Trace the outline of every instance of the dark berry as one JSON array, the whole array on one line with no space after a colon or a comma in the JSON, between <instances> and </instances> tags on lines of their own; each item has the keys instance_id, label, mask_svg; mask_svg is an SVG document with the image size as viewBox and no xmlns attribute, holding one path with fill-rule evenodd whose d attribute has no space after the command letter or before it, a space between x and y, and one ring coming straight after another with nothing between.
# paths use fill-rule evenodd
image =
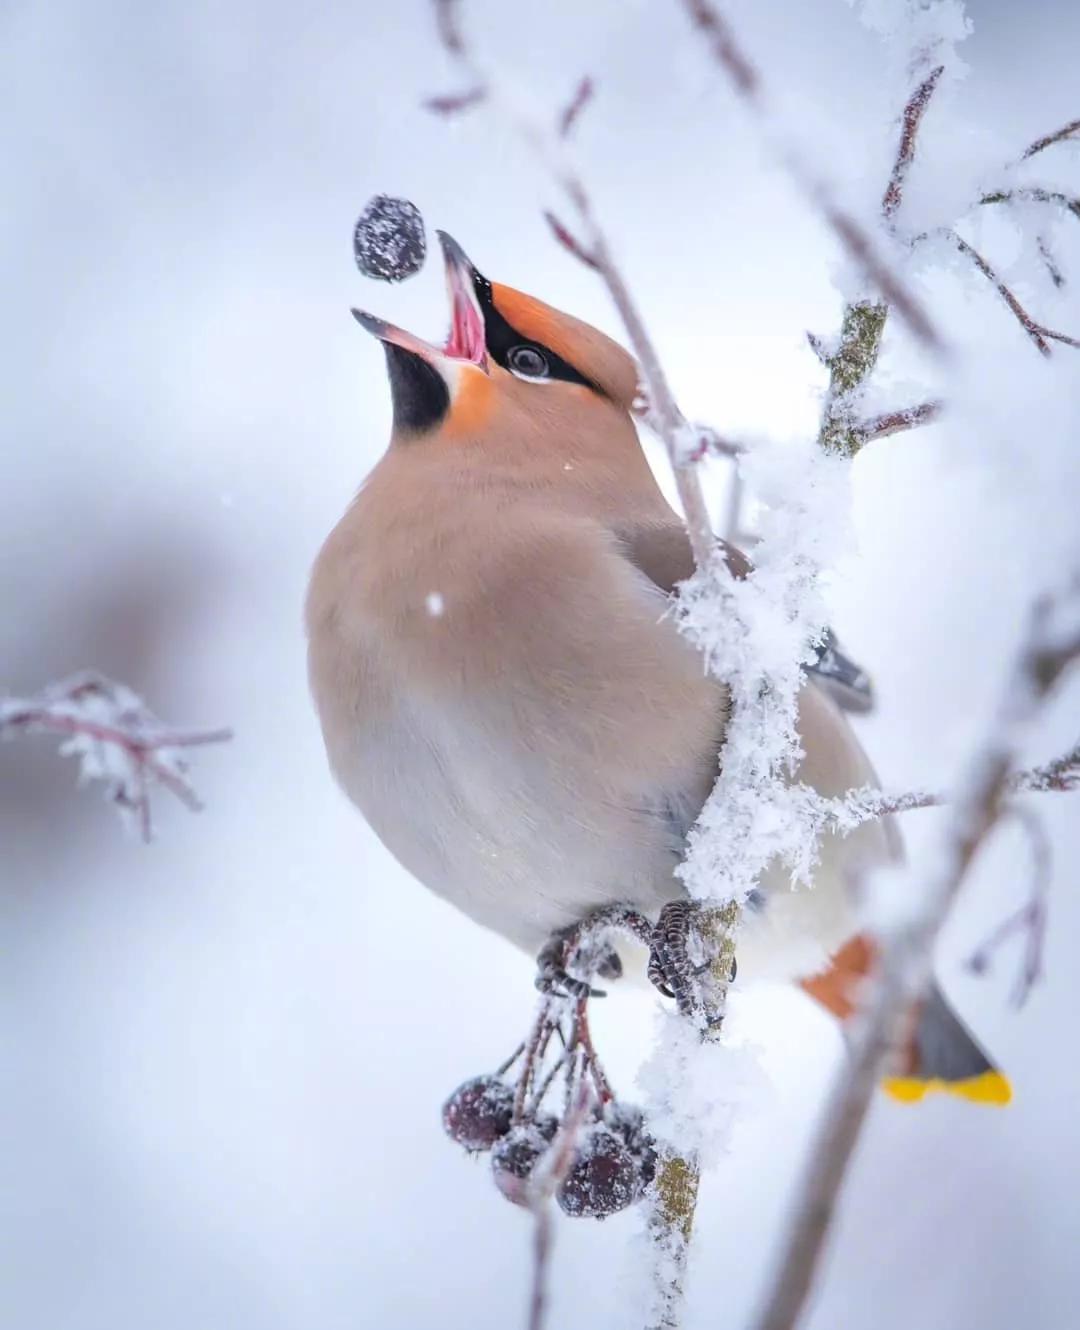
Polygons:
<instances>
[{"instance_id":1,"label":"dark berry","mask_svg":"<svg viewBox=\"0 0 1080 1330\"><path fill-rule=\"evenodd\" d=\"M636 1200L641 1192L643 1181L640 1164L619 1135L607 1126L598 1125L585 1138L572 1165L557 1192L557 1200L564 1212L571 1216L602 1218L626 1208Z\"/></svg>"},{"instance_id":2,"label":"dark berry","mask_svg":"<svg viewBox=\"0 0 1080 1330\"><path fill-rule=\"evenodd\" d=\"M426 257L426 241L423 219L416 205L405 199L377 194L365 207L354 229L354 255L360 271L369 277L390 282L402 281L419 271Z\"/></svg>"},{"instance_id":3,"label":"dark berry","mask_svg":"<svg viewBox=\"0 0 1080 1330\"><path fill-rule=\"evenodd\" d=\"M493 1076L480 1076L466 1082L457 1088L445 1103L442 1110L443 1125L449 1136L468 1150L479 1151L489 1149L510 1130L515 1090L505 1082Z\"/></svg>"},{"instance_id":4,"label":"dark berry","mask_svg":"<svg viewBox=\"0 0 1080 1330\"><path fill-rule=\"evenodd\" d=\"M646 1128L644 1114L636 1105L614 1102L607 1107L606 1121L615 1133L622 1138L630 1152L639 1163L643 1184L652 1182L655 1172L656 1158L655 1141Z\"/></svg>"},{"instance_id":5,"label":"dark berry","mask_svg":"<svg viewBox=\"0 0 1080 1330\"><path fill-rule=\"evenodd\" d=\"M512 1128L497 1144L493 1150L491 1160L493 1177L499 1189L506 1198L518 1205L528 1205L527 1190L528 1181L537 1163L548 1148L549 1142L536 1123L520 1123Z\"/></svg>"}]
</instances>

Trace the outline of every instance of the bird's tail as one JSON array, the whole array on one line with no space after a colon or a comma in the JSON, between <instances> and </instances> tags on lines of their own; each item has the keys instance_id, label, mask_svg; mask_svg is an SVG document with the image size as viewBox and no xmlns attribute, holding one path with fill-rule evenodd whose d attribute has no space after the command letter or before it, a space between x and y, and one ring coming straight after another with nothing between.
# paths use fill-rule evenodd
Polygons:
<instances>
[{"instance_id":1,"label":"bird's tail","mask_svg":"<svg viewBox=\"0 0 1080 1330\"><path fill-rule=\"evenodd\" d=\"M933 985L914 1016L912 1032L898 1073L884 1079L883 1087L894 1099L909 1103L921 1101L928 1093L944 1092L978 1103L1001 1105L1009 1103L1012 1093L1008 1078L995 1066L947 1002L937 985ZM858 1010L858 991L874 963L874 947L867 938L857 936L837 952L826 971L801 982L807 993L845 1023Z\"/></svg>"},{"instance_id":2,"label":"bird's tail","mask_svg":"<svg viewBox=\"0 0 1080 1330\"><path fill-rule=\"evenodd\" d=\"M882 1086L892 1097L903 1102L919 1102L928 1093L945 1092L974 1102L1001 1105L1010 1102L1012 1092L1008 1079L992 1062L950 1006L937 986L933 985L921 1005L900 1074L886 1078Z\"/></svg>"}]
</instances>

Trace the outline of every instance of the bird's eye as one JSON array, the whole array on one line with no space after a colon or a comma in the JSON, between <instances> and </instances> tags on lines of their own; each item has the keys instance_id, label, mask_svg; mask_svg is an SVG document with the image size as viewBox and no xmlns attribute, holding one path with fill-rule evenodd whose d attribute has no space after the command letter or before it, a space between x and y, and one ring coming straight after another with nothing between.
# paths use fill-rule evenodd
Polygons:
<instances>
[{"instance_id":1,"label":"bird's eye","mask_svg":"<svg viewBox=\"0 0 1080 1330\"><path fill-rule=\"evenodd\" d=\"M518 345L511 348L508 354L508 364L510 369L520 376L531 379L542 379L549 375L549 364L542 352L530 345Z\"/></svg>"}]
</instances>

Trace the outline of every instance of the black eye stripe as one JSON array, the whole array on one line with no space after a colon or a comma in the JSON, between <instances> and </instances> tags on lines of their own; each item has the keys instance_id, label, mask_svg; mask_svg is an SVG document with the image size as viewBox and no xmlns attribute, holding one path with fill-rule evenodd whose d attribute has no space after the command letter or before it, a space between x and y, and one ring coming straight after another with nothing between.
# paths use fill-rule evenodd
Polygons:
<instances>
[{"instance_id":1,"label":"black eye stripe","mask_svg":"<svg viewBox=\"0 0 1080 1330\"><path fill-rule=\"evenodd\" d=\"M544 357L548 365L547 379L565 381L585 386L601 395L605 395L596 383L584 376L569 363L552 350L519 332L505 319L495 306L490 283L479 275L475 275L474 284L485 322L485 338L488 351L498 364L507 369L511 369L509 358L511 351L524 347L531 348Z\"/></svg>"}]
</instances>

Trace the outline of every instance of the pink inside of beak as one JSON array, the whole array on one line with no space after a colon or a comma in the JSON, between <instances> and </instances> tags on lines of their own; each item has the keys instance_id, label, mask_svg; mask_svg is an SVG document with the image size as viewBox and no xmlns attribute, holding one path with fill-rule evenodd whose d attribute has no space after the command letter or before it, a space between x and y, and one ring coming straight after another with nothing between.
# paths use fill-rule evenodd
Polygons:
<instances>
[{"instance_id":1,"label":"pink inside of beak","mask_svg":"<svg viewBox=\"0 0 1080 1330\"><path fill-rule=\"evenodd\" d=\"M451 315L451 327L444 349L446 355L468 361L482 367L486 356L485 336L483 320L474 295L468 288L464 274L455 266L449 270L449 282L452 308Z\"/></svg>"}]
</instances>

